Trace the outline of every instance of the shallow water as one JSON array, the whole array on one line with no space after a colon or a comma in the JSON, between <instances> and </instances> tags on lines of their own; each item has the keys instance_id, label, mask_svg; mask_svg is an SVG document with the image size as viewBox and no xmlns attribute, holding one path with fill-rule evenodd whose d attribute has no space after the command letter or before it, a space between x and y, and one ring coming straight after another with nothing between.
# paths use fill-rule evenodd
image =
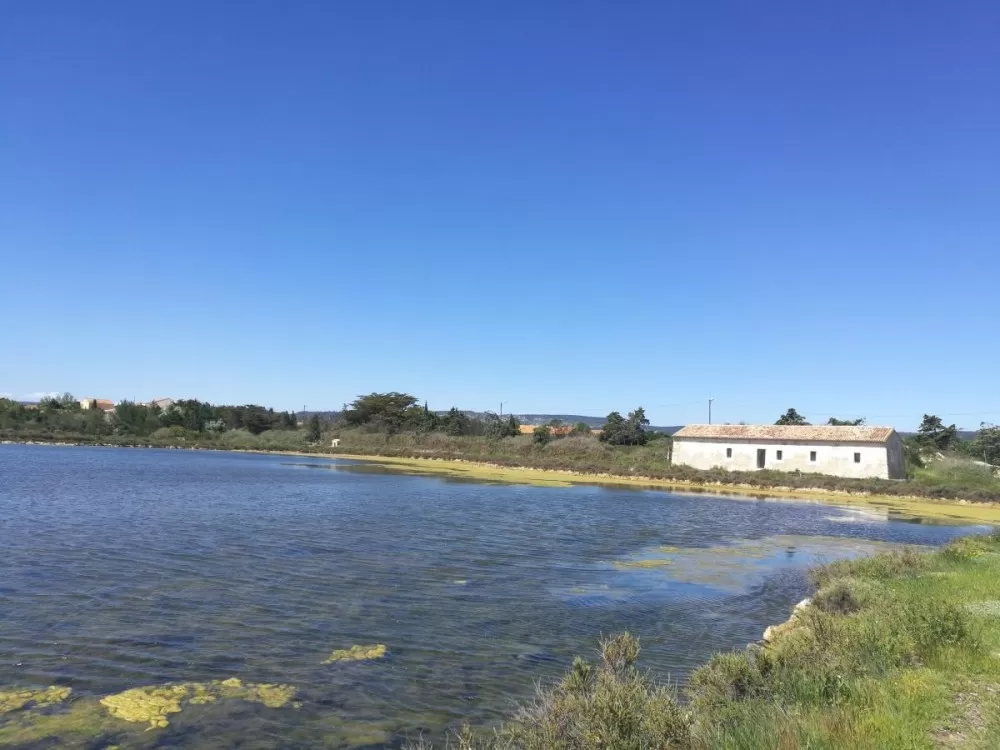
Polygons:
<instances>
[{"instance_id":1,"label":"shallow water","mask_svg":"<svg viewBox=\"0 0 1000 750\"><path fill-rule=\"evenodd\" d=\"M0 742L28 747L382 747L422 733L433 738L464 720L486 725L508 715L512 700L530 696L535 679L558 676L577 654L592 654L597 636L627 629L642 636L643 665L677 682L717 649L741 647L787 616L791 605L809 593L804 569L815 562L877 550L884 542L935 545L974 528L921 524L820 505L592 487L550 488L460 482L386 472L342 461L204 452L0 445L0 691L55 685L73 688L71 699L58 705L0 714ZM296 686L295 701L277 708L250 700L220 700L183 706L162 729L112 718L96 700L132 688L178 682L208 684L236 677L246 682ZM381 659L330 658L334 651L384 643Z\"/></svg>"}]
</instances>

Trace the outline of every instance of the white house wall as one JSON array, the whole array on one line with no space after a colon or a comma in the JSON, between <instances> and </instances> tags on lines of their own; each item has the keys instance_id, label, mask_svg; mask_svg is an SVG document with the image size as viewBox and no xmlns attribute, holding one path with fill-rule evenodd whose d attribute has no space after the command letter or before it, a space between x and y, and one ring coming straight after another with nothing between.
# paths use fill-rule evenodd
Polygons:
<instances>
[{"instance_id":1,"label":"white house wall","mask_svg":"<svg viewBox=\"0 0 1000 750\"><path fill-rule=\"evenodd\" d=\"M772 441L675 438L673 446L673 464L687 465L697 469L708 469L719 467L735 471L757 471L757 449L765 449L765 469L780 471L798 471L856 478L880 477L889 479L890 449L886 444L860 444L821 442L791 444ZM898 450L899 475L894 465L893 479L901 476L901 445ZM810 461L810 451L816 451L816 461ZM855 462L855 453L860 454L860 463ZM782 460L777 459L777 451L782 451ZM727 449L732 449L732 457L727 457Z\"/></svg>"}]
</instances>

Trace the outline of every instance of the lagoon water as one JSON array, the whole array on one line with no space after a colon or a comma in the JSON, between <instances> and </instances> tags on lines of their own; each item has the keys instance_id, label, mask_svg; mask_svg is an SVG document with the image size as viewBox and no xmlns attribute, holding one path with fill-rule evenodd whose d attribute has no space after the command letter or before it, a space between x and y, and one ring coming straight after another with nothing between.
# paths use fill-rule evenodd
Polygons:
<instances>
[{"instance_id":1,"label":"lagoon water","mask_svg":"<svg viewBox=\"0 0 1000 750\"><path fill-rule=\"evenodd\" d=\"M717 649L744 647L809 591L805 569L815 562L874 551L888 542L935 545L972 529L918 523L822 505L595 487L552 488L461 482L401 474L347 461L206 452L0 445L0 691L56 685L73 688L64 704L0 713L0 743L28 747L142 747L239 748L399 746L407 738L436 737L465 720L485 726L508 715L513 701L531 696L535 680L557 677L577 654L592 654L598 636L627 629L642 636L642 663L659 676L679 682ZM238 699L186 706L161 729L111 718L96 699L128 688L231 679L296 686L296 703L277 708ZM388 649L382 659L324 664L332 650L381 643Z\"/></svg>"}]
</instances>

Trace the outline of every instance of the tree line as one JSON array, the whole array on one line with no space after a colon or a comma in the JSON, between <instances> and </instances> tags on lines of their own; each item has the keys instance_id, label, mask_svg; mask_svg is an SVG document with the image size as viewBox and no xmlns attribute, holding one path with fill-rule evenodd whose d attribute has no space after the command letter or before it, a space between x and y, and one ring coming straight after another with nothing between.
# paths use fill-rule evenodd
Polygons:
<instances>
[{"instance_id":1,"label":"tree line","mask_svg":"<svg viewBox=\"0 0 1000 750\"><path fill-rule=\"evenodd\" d=\"M0 399L0 429L13 432L55 432L96 437L116 435L148 437L160 430L203 434L242 430L257 435L268 430L294 430L299 426L294 412L283 412L257 405L215 405L194 399L177 401L166 408L127 401L120 402L109 413L97 408L85 409L72 394L66 393L61 396L42 399L35 407L5 398Z\"/></svg>"},{"instance_id":2,"label":"tree line","mask_svg":"<svg viewBox=\"0 0 1000 750\"><path fill-rule=\"evenodd\" d=\"M453 407L447 412L440 414L430 410L426 403L420 406L416 397L406 393L390 392L362 395L343 407L340 418L344 425L385 433L389 435L405 431L422 432L441 432L453 436L479 436L498 439L520 435L520 424L512 414L505 418L492 412L487 412L480 416L472 416ZM618 412L610 412L598 437L601 441L611 445L644 445L659 435L648 430L649 422L641 406L624 417ZM546 444L550 441L570 436L588 436L593 432L586 423L581 422L571 427L555 419L534 428L531 439L537 444Z\"/></svg>"},{"instance_id":3,"label":"tree line","mask_svg":"<svg viewBox=\"0 0 1000 750\"><path fill-rule=\"evenodd\" d=\"M498 438L520 435L520 423L512 414L505 418L490 411L480 416L472 416L454 407L442 414L430 410L426 402L420 406L416 397L409 394L397 392L363 394L342 408L340 419L344 425L361 428L390 435L405 431L423 433L442 432L451 436L480 436Z\"/></svg>"}]
</instances>

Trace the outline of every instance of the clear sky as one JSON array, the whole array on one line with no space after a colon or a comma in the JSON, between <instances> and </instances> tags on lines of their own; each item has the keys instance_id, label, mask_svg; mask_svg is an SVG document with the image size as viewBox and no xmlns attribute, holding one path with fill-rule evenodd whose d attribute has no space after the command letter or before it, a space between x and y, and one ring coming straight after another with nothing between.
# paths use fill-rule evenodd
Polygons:
<instances>
[{"instance_id":1,"label":"clear sky","mask_svg":"<svg viewBox=\"0 0 1000 750\"><path fill-rule=\"evenodd\" d=\"M189 397L290 408L335 408L363 391L404 389L433 406L594 414L644 405L655 424L704 421L709 395L718 421L772 421L790 405L817 422L832 414L912 428L926 410L968 427L1000 419L1000 6L996 1L688 2L326 2L49 2L4 3L0 28L0 391L19 397L48 390L111 398Z\"/></svg>"}]
</instances>

